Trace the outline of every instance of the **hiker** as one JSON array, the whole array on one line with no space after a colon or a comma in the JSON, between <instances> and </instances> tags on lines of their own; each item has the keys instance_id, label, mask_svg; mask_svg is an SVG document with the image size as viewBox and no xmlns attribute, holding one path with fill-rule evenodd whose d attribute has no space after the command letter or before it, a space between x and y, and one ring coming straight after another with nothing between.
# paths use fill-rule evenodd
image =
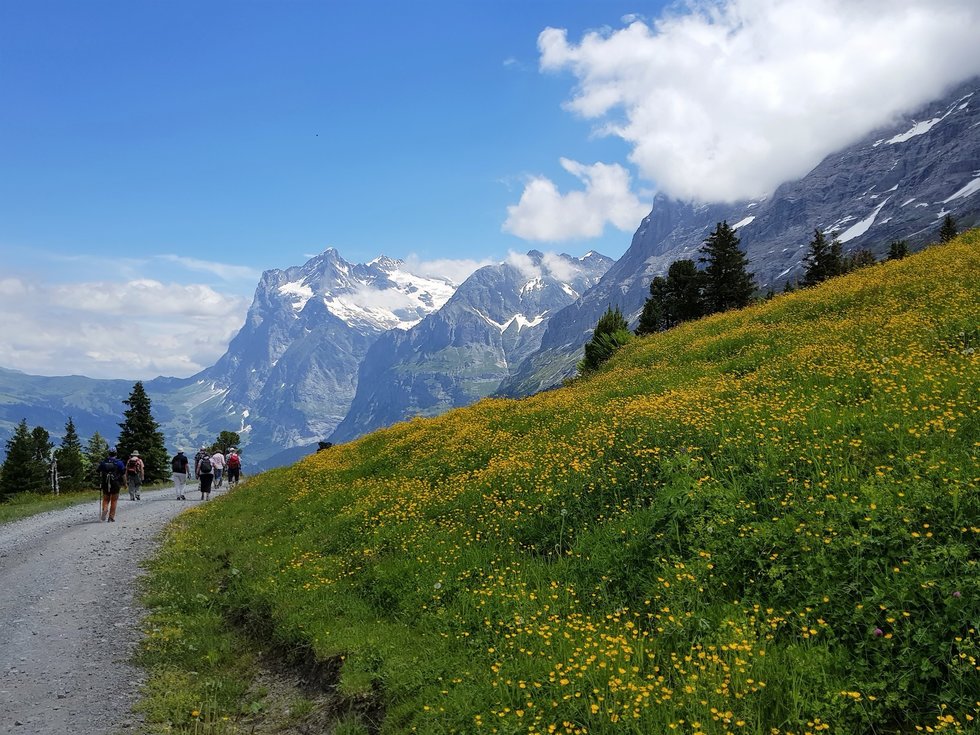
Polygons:
<instances>
[{"instance_id":1,"label":"hiker","mask_svg":"<svg viewBox=\"0 0 980 735\"><path fill-rule=\"evenodd\" d=\"M110 447L107 457L101 461L97 468L100 479L100 486L102 493L102 499L100 520L114 522L116 509L122 480L125 472L125 468L121 460L117 459L115 447Z\"/></svg>"},{"instance_id":2,"label":"hiker","mask_svg":"<svg viewBox=\"0 0 980 735\"><path fill-rule=\"evenodd\" d=\"M194 459L195 474L195 478L199 480L199 490L201 489L200 476L198 469L202 458L209 455L208 454L206 447L202 446L198 451Z\"/></svg>"},{"instance_id":3,"label":"hiker","mask_svg":"<svg viewBox=\"0 0 980 735\"><path fill-rule=\"evenodd\" d=\"M127 484L131 500L140 500L140 491L144 478L144 465L138 450L133 450L125 466L125 472Z\"/></svg>"},{"instance_id":4,"label":"hiker","mask_svg":"<svg viewBox=\"0 0 980 735\"><path fill-rule=\"evenodd\" d=\"M178 500L185 500L185 490L189 468L189 460L184 453L183 449L178 449L176 455L171 459L172 475L176 497Z\"/></svg>"},{"instance_id":5,"label":"hiker","mask_svg":"<svg viewBox=\"0 0 980 735\"><path fill-rule=\"evenodd\" d=\"M205 453L197 463L196 470L196 474L200 481L201 500L209 499L214 473L211 462L211 458Z\"/></svg>"},{"instance_id":6,"label":"hiker","mask_svg":"<svg viewBox=\"0 0 980 735\"><path fill-rule=\"evenodd\" d=\"M230 486L237 485L240 479L241 461L236 448L232 447L226 460L227 475Z\"/></svg>"},{"instance_id":7,"label":"hiker","mask_svg":"<svg viewBox=\"0 0 980 735\"><path fill-rule=\"evenodd\" d=\"M214 488L219 489L222 485L222 477L225 466L225 460L224 456L220 450L216 450L214 454L211 457L211 463L214 474Z\"/></svg>"}]
</instances>

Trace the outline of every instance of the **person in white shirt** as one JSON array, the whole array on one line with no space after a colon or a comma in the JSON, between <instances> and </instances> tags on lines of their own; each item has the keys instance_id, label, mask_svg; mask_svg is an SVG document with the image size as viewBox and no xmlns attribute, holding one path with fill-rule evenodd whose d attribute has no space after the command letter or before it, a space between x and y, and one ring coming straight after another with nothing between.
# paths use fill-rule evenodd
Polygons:
<instances>
[{"instance_id":1,"label":"person in white shirt","mask_svg":"<svg viewBox=\"0 0 980 735\"><path fill-rule=\"evenodd\" d=\"M214 473L214 485L216 489L222 486L223 471L225 466L225 459L220 450L214 453L211 457L211 462Z\"/></svg>"}]
</instances>

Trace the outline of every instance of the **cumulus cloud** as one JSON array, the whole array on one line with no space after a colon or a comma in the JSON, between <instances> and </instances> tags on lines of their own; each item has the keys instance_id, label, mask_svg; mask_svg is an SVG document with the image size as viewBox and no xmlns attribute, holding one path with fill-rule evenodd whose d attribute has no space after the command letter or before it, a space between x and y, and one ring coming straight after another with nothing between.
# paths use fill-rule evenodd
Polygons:
<instances>
[{"instance_id":1,"label":"cumulus cloud","mask_svg":"<svg viewBox=\"0 0 980 735\"><path fill-rule=\"evenodd\" d=\"M80 374L100 378L148 379L159 375L188 376L216 362L242 324L249 303L245 298L220 294L207 285L164 284L147 278L126 282L100 282L52 284L11 277L0 280L0 343L5 347L4 366L38 374Z\"/></svg>"},{"instance_id":2,"label":"cumulus cloud","mask_svg":"<svg viewBox=\"0 0 980 735\"><path fill-rule=\"evenodd\" d=\"M687 3L685 13L666 14L652 24L634 19L624 28L591 32L575 43L563 29L547 28L539 35L540 67L546 71L572 71L578 84L568 109L596 122L598 132L621 137L632 146L630 157L642 176L673 197L696 201L730 201L766 195L782 182L803 176L824 157L893 119L941 95L946 87L980 73L980 46L975 35L980 23L980 4L975 0L722 0ZM543 218L518 217L526 211L568 213L557 204L566 202L547 180L534 180L509 220L512 231L558 234L569 227L563 223L543 224Z\"/></svg>"},{"instance_id":3,"label":"cumulus cloud","mask_svg":"<svg viewBox=\"0 0 980 735\"><path fill-rule=\"evenodd\" d=\"M573 191L563 195L549 178L538 176L532 177L526 184L519 202L507 208L508 215L502 230L527 240L552 242L601 236L608 223L623 231L634 230L649 210L630 189L630 174L625 168L617 164L596 163L590 166L562 157L561 166L585 185L584 191Z\"/></svg>"},{"instance_id":4,"label":"cumulus cloud","mask_svg":"<svg viewBox=\"0 0 980 735\"><path fill-rule=\"evenodd\" d=\"M404 269L410 273L421 276L446 279L457 285L461 283L479 268L492 264L494 261L487 259L478 260L472 259L433 259L425 260L413 253L406 257L403 262Z\"/></svg>"}]
</instances>

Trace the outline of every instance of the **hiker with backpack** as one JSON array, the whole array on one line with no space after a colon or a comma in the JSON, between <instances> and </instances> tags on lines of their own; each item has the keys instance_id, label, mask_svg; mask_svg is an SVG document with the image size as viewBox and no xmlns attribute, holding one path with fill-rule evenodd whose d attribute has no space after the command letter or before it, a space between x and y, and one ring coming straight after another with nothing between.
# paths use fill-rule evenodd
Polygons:
<instances>
[{"instance_id":1,"label":"hiker with backpack","mask_svg":"<svg viewBox=\"0 0 980 735\"><path fill-rule=\"evenodd\" d=\"M101 461L97 468L102 496L100 521L114 522L116 509L121 485L125 470L125 466L116 456L116 449L112 446L108 452L108 456Z\"/></svg>"},{"instance_id":2,"label":"hiker with backpack","mask_svg":"<svg viewBox=\"0 0 980 735\"><path fill-rule=\"evenodd\" d=\"M171 459L172 475L176 497L179 500L185 500L185 490L189 467L189 460L184 453L182 449L178 449L177 454Z\"/></svg>"},{"instance_id":3,"label":"hiker with backpack","mask_svg":"<svg viewBox=\"0 0 980 735\"><path fill-rule=\"evenodd\" d=\"M237 485L240 479L241 461L236 448L232 447L226 460L227 475L229 486L233 486Z\"/></svg>"},{"instance_id":4,"label":"hiker with backpack","mask_svg":"<svg viewBox=\"0 0 980 735\"><path fill-rule=\"evenodd\" d=\"M138 450L133 450L125 466L125 472L127 485L131 500L140 500L140 491L144 478L144 465Z\"/></svg>"},{"instance_id":5,"label":"hiker with backpack","mask_svg":"<svg viewBox=\"0 0 980 735\"><path fill-rule=\"evenodd\" d=\"M195 475L195 479L199 479L199 491L201 486L200 483L200 475L198 471L198 468L203 457L208 456L208 453L206 447L202 446L196 454L194 458Z\"/></svg>"},{"instance_id":6,"label":"hiker with backpack","mask_svg":"<svg viewBox=\"0 0 980 735\"><path fill-rule=\"evenodd\" d=\"M195 472L200 481L201 500L209 499L214 473L210 456L205 452L197 462Z\"/></svg>"}]
</instances>

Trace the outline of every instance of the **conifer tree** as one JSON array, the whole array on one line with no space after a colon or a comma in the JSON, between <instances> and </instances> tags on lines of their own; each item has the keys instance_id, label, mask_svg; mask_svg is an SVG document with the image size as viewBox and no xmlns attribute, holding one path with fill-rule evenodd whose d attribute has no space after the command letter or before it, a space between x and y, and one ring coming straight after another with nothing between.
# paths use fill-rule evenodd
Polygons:
<instances>
[{"instance_id":1,"label":"conifer tree","mask_svg":"<svg viewBox=\"0 0 980 735\"><path fill-rule=\"evenodd\" d=\"M69 417L65 426L65 432L60 445L55 454L59 477L60 488L67 491L77 491L86 486L86 465L81 443L76 431L72 418Z\"/></svg>"},{"instance_id":2,"label":"conifer tree","mask_svg":"<svg viewBox=\"0 0 980 735\"><path fill-rule=\"evenodd\" d=\"M873 253L867 249L859 249L848 256L845 260L843 271L848 272L870 266L875 265L877 261Z\"/></svg>"},{"instance_id":3,"label":"conifer tree","mask_svg":"<svg viewBox=\"0 0 980 735\"><path fill-rule=\"evenodd\" d=\"M887 257L888 260L900 260L907 256L909 252L908 243L904 240L895 240L890 243L889 250Z\"/></svg>"},{"instance_id":4,"label":"conifer tree","mask_svg":"<svg viewBox=\"0 0 980 735\"><path fill-rule=\"evenodd\" d=\"M603 316L599 319L591 340L585 346L585 356L578 366L579 373L584 375L595 370L604 362L609 359L616 350L630 341L632 335L628 328L628 325L618 306L614 309L610 306Z\"/></svg>"},{"instance_id":5,"label":"conifer tree","mask_svg":"<svg viewBox=\"0 0 980 735\"><path fill-rule=\"evenodd\" d=\"M33 440L25 418L21 419L13 434L6 442L6 456L3 464L0 468L0 499L5 499L17 493L29 490L31 470L31 466L33 462Z\"/></svg>"},{"instance_id":6,"label":"conifer tree","mask_svg":"<svg viewBox=\"0 0 980 735\"><path fill-rule=\"evenodd\" d=\"M940 229L939 238L941 243L946 243L955 238L958 233L954 218L950 214L946 214Z\"/></svg>"},{"instance_id":7,"label":"conifer tree","mask_svg":"<svg viewBox=\"0 0 980 735\"><path fill-rule=\"evenodd\" d=\"M650 286L650 295L646 300L635 331L636 335L646 335L665 330L669 327L669 322L667 310L667 280L662 276L657 276L652 279Z\"/></svg>"},{"instance_id":8,"label":"conifer tree","mask_svg":"<svg viewBox=\"0 0 980 735\"><path fill-rule=\"evenodd\" d=\"M667 298L668 308L673 324L697 319L704 315L705 309L703 291L705 284L705 274L698 270L694 261L689 259L683 259L673 262L668 270L667 283Z\"/></svg>"},{"instance_id":9,"label":"conifer tree","mask_svg":"<svg viewBox=\"0 0 980 735\"><path fill-rule=\"evenodd\" d=\"M749 304L755 290L754 275L747 270L748 259L739 246L740 241L732 228L725 221L717 224L716 230L709 236L700 250L701 256L698 261L707 264L705 269L703 290L705 313L715 313L743 307Z\"/></svg>"},{"instance_id":10,"label":"conifer tree","mask_svg":"<svg viewBox=\"0 0 980 735\"><path fill-rule=\"evenodd\" d=\"M28 427L26 419L22 419L11 438L6 443L7 456L0 470L0 497L4 498L19 492L45 492L49 486L50 453L52 448L49 433L42 427L35 427L32 431Z\"/></svg>"},{"instance_id":11,"label":"conifer tree","mask_svg":"<svg viewBox=\"0 0 980 735\"><path fill-rule=\"evenodd\" d=\"M813 239L809 244L809 249L804 258L804 263L806 268L802 282L803 286L813 286L830 278L841 274L844 269L841 243L835 238L832 243L828 243L826 237L822 231L815 229Z\"/></svg>"},{"instance_id":12,"label":"conifer tree","mask_svg":"<svg viewBox=\"0 0 980 735\"><path fill-rule=\"evenodd\" d=\"M108 455L109 445L107 441L96 431L88 442L84 453L85 457L86 479L86 484L91 487L100 488L100 479L98 473L98 466L104 458Z\"/></svg>"},{"instance_id":13,"label":"conifer tree","mask_svg":"<svg viewBox=\"0 0 980 735\"><path fill-rule=\"evenodd\" d=\"M125 462L133 450L138 450L144 465L144 482L148 484L162 480L169 476L169 459L163 435L159 429L159 425L154 419L151 412L151 403L141 381L137 381L128 399L122 402L130 407L124 411L124 421L119 424L121 431L116 444L119 458Z\"/></svg>"}]
</instances>

